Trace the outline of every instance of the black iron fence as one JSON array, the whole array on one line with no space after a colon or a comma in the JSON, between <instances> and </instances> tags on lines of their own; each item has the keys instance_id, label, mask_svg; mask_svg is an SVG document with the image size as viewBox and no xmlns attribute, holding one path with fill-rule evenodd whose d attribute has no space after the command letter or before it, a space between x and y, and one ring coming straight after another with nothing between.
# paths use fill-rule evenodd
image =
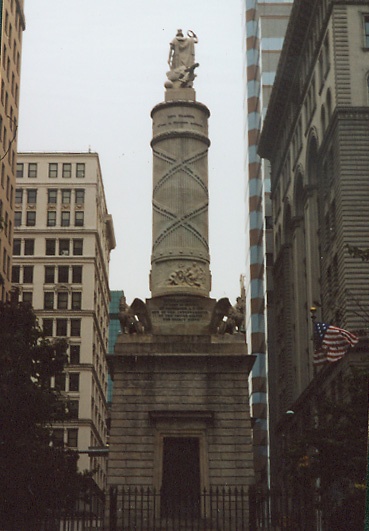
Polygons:
<instances>
[{"instance_id":1,"label":"black iron fence","mask_svg":"<svg viewBox=\"0 0 369 531\"><path fill-rule=\"evenodd\" d=\"M203 491L197 495L189 495L178 493L158 491L152 488L115 486L109 489L104 503L97 499L85 497L73 511L49 514L42 522L31 528L36 531L251 531L258 528L250 526L249 517L249 495L248 488L213 488ZM21 525L17 530L23 530ZM30 531L31 527L24 529Z\"/></svg>"},{"instance_id":2,"label":"black iron fence","mask_svg":"<svg viewBox=\"0 0 369 531\"><path fill-rule=\"evenodd\" d=\"M248 491L241 488L216 488L203 491L197 495L187 495L179 493L165 493L149 488L135 488L113 487L109 493L109 509L110 516L109 531L249 531L248 508Z\"/></svg>"}]
</instances>

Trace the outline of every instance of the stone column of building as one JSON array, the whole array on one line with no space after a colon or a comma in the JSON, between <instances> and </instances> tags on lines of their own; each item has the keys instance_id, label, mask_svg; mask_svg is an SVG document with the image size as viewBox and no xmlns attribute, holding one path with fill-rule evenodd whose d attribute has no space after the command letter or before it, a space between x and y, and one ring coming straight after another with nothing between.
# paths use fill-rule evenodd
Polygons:
<instances>
[{"instance_id":1,"label":"stone column of building","mask_svg":"<svg viewBox=\"0 0 369 531\"><path fill-rule=\"evenodd\" d=\"M248 375L254 360L247 352L244 334L239 332L244 316L241 308L232 308L227 298L217 302L209 297L210 284L208 233L207 151L209 144L207 122L209 110L197 100L192 86L195 64L184 69L171 67L166 85L165 101L153 108L153 241L151 283L152 298L144 302L136 298L129 307L122 297L120 319L122 332L117 341L111 361L114 375L114 386L109 457L109 482L111 486L136 486L154 488L161 492L161 503L155 515L168 517L169 508L180 491L198 500L205 489L229 487L247 490L253 479L251 435L248 388ZM215 516L205 504L197 511L200 518ZM183 508L184 512L198 510L197 502ZM239 509L248 521L248 502L245 498L244 510ZM122 513L124 519L125 502L121 501ZM238 525L233 521L233 531Z\"/></svg>"}]
</instances>

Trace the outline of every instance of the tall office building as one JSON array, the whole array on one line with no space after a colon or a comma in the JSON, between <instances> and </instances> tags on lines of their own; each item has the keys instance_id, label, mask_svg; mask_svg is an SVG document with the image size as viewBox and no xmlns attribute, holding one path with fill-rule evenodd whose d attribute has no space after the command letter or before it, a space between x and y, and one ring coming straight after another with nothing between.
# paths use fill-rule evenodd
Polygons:
<instances>
[{"instance_id":1,"label":"tall office building","mask_svg":"<svg viewBox=\"0 0 369 531\"><path fill-rule=\"evenodd\" d=\"M292 9L284 46L260 141L259 152L271 162L275 250L275 259L273 273L277 332L275 377L279 384L275 399L277 416L280 422L280 443L276 448L277 453L285 439L284 422L286 410L294 411L294 429L317 425L316 407L326 396L342 404L346 367L356 352L350 352L344 360L328 365L317 375L313 365L312 329L309 308L316 307L317 320L349 330L358 330L367 335L369 292L367 279L368 264L350 255L348 246L368 247L369 234L368 215L369 204L368 183L369 153L369 96L368 91L369 15L368 2L363 0L296 0ZM367 343L362 339L356 350L367 365ZM335 485L321 485L322 496ZM336 500L340 499L340 488L334 492ZM336 525L326 524L326 529L337 529ZM283 460L279 457L279 465L283 467Z\"/></svg>"},{"instance_id":2,"label":"tall office building","mask_svg":"<svg viewBox=\"0 0 369 531\"><path fill-rule=\"evenodd\" d=\"M93 478L100 489L105 488L106 474L106 457L96 455L95 449L106 446L107 391L108 379L106 358L108 342L109 302L108 268L110 251L115 247L113 223L107 209L99 159L97 153L18 153L17 180L15 195L15 217L12 278L14 288L18 288L20 300L32 303L40 324L47 337L65 337L68 341L69 362L61 379L53 384L64 391L69 400L69 421L54 426L54 444L64 444L80 452L79 466L81 470L96 470Z\"/></svg>"},{"instance_id":3,"label":"tall office building","mask_svg":"<svg viewBox=\"0 0 369 531\"><path fill-rule=\"evenodd\" d=\"M257 357L251 375L250 386L253 426L254 459L256 482L266 484L268 476L268 440L269 436L268 421L269 411L273 418L273 401L268 399L268 386L271 390L277 383L273 378L274 348L273 330L268 324L268 316L273 307L272 297L273 285L271 279L271 269L273 258L272 218L270 192L270 168L267 161L262 161L258 155L258 146L260 134L275 76L290 12L293 1L245 0L245 36L247 119L245 131L246 157L245 169L246 173L246 234L248 243L246 255L247 259L246 271L250 272L246 279L246 324L247 342L251 353ZM268 373L272 376L268 380Z\"/></svg>"},{"instance_id":4,"label":"tall office building","mask_svg":"<svg viewBox=\"0 0 369 531\"><path fill-rule=\"evenodd\" d=\"M0 300L4 301L9 298L11 283L11 264L13 229L13 208L15 184L15 176L17 145L17 135L19 102L20 70L22 42L22 34L25 28L25 20L23 10L23 0L3 0L0 4L0 48L1 52L0 71L0 81L1 85L0 92Z\"/></svg>"}]
</instances>

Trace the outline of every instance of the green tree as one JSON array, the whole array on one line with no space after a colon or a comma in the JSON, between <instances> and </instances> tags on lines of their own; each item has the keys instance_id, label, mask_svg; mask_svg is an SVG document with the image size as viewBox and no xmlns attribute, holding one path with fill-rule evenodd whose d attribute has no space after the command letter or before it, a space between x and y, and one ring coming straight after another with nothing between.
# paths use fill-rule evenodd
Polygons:
<instances>
[{"instance_id":1,"label":"green tree","mask_svg":"<svg viewBox=\"0 0 369 531\"><path fill-rule=\"evenodd\" d=\"M70 507L76 499L80 485L80 476L77 471L78 453L52 446L52 432L50 423L65 419L67 413L67 405L58 391L50 386L50 378L61 373L67 360L66 352L67 344L64 340L47 341L43 336L32 308L28 305L20 303L0 303L0 499L0 528L25 529L32 529L36 522L54 510Z\"/></svg>"}]
</instances>

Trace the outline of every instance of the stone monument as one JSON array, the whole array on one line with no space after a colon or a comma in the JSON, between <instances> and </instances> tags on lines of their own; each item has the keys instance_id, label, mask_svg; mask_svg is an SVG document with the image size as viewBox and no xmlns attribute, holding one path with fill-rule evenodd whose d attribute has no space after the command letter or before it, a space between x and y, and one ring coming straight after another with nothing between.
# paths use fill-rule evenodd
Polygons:
<instances>
[{"instance_id":1,"label":"stone monument","mask_svg":"<svg viewBox=\"0 0 369 531\"><path fill-rule=\"evenodd\" d=\"M152 109L153 135L151 143L153 154L152 228L153 232L150 283L152 297L144 302L136 298L130 306L123 300L120 309L121 332L110 360L114 379L109 458L109 482L111 486L142 487L160 493L160 501L153 502L156 518L174 518L173 510L180 495L190 501L179 505L183 515L195 511L197 519L213 519L209 495L214 488L230 488L245 492L253 481L251 427L249 408L248 376L255 358L246 353L243 307L240 299L233 308L228 299L215 300L209 297L211 282L208 236L208 121L210 113L206 106L197 102L193 84L195 64L194 49L198 37L191 31L186 38L179 29L170 46L168 79L165 84L165 100ZM235 506L234 491L226 503L228 509ZM247 498L237 514L247 514ZM124 501L114 500L124 514ZM235 531L237 523L221 529Z\"/></svg>"}]
</instances>

